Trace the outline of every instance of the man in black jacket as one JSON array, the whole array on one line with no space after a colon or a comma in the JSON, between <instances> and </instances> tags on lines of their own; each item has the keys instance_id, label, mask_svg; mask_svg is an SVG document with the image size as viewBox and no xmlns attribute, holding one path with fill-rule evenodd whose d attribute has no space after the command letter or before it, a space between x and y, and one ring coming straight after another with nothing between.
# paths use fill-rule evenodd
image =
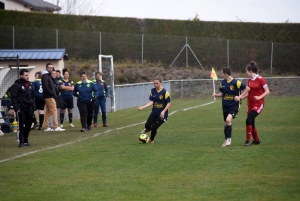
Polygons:
<instances>
[{"instance_id":1,"label":"man in black jacket","mask_svg":"<svg viewBox=\"0 0 300 201\"><path fill-rule=\"evenodd\" d=\"M57 95L55 87L54 82L51 76L51 73L53 69L53 65L51 63L47 63L46 65L46 69L43 73L42 78L41 77L42 81L43 94L45 101L45 128L47 128L43 131L63 131L66 130L59 127L58 126L58 121L57 108L56 103ZM53 130L50 126L50 117L52 114L53 122Z\"/></svg>"},{"instance_id":2,"label":"man in black jacket","mask_svg":"<svg viewBox=\"0 0 300 201\"><path fill-rule=\"evenodd\" d=\"M11 90L11 101L14 109L17 114L18 118L18 128L17 137L18 143L19 141L18 147L30 146L29 141L28 143L28 138L31 128L33 114L36 108L35 103L34 92L32 88L31 84L29 81L29 74L28 70L24 69L23 68L20 72L20 79L16 80L14 84L12 85Z\"/></svg>"}]
</instances>

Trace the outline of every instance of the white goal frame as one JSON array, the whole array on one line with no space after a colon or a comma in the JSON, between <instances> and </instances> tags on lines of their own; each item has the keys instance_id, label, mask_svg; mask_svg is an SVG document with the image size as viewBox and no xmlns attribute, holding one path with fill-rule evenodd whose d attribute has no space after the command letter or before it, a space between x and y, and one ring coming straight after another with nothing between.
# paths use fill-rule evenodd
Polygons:
<instances>
[{"instance_id":1,"label":"white goal frame","mask_svg":"<svg viewBox=\"0 0 300 201\"><path fill-rule=\"evenodd\" d=\"M114 77L114 73L113 56L111 55L101 55L100 53L99 58L99 71L102 72L102 58L106 58L110 59L111 64L110 69L110 80L111 86L110 84L111 106L111 112L115 112L116 111L115 96L115 92Z\"/></svg>"}]
</instances>

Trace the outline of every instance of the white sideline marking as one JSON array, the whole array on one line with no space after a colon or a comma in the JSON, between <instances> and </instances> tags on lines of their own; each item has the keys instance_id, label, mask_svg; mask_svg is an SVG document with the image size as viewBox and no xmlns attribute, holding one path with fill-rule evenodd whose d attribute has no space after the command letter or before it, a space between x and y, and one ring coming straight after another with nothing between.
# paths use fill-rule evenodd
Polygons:
<instances>
[{"instance_id":1,"label":"white sideline marking","mask_svg":"<svg viewBox=\"0 0 300 201\"><path fill-rule=\"evenodd\" d=\"M42 149L33 151L23 154L9 158L1 160L0 159L0 163L13 160L19 158L30 155L40 152L49 150L61 147L67 145L73 144L77 142L81 142L81 141L89 139L93 137L96 137L102 134L108 133L117 130L119 130L135 126L146 123L145 122L144 120L144 122L133 124L127 126L121 127L115 129L109 130L107 130L101 133L97 133L89 137L86 137L73 141L58 145ZM178 111L176 110L169 114L169 116L170 116L176 113ZM210 103L202 105L201 106L206 106L204 105L212 104ZM183 110L184 111L188 109L192 109L192 108L188 108ZM197 107L201 107L199 106L195 106Z\"/></svg>"},{"instance_id":2,"label":"white sideline marking","mask_svg":"<svg viewBox=\"0 0 300 201\"><path fill-rule=\"evenodd\" d=\"M212 102L211 102L200 105L188 108L183 109L183 111L185 111L196 108L208 105L216 102L214 101Z\"/></svg>"}]
</instances>

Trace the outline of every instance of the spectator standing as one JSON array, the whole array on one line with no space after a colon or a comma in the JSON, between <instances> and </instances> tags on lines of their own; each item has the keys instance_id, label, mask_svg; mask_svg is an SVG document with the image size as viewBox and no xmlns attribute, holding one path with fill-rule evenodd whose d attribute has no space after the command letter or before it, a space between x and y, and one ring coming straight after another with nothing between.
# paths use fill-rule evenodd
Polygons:
<instances>
[{"instance_id":1,"label":"spectator standing","mask_svg":"<svg viewBox=\"0 0 300 201\"><path fill-rule=\"evenodd\" d=\"M46 69L43 74L42 77L42 82L43 94L45 101L46 108L45 115L45 124L46 128L45 131L63 131L66 130L59 127L58 126L58 122L57 107L56 102L57 96L55 86L55 82L52 78L51 73L53 69L53 65L51 63L47 63L46 65ZM52 114L53 122L53 129L49 126L50 121L50 117Z\"/></svg>"},{"instance_id":2,"label":"spectator standing","mask_svg":"<svg viewBox=\"0 0 300 201\"><path fill-rule=\"evenodd\" d=\"M29 81L29 73L27 69L22 69L20 72L20 79L16 80L14 84L12 85L11 90L11 100L13 107L15 111L18 115L18 129L17 133L18 147L30 146L28 139L31 128L33 114L36 108L35 107L34 91L33 90L30 82Z\"/></svg>"},{"instance_id":3,"label":"spectator standing","mask_svg":"<svg viewBox=\"0 0 300 201\"><path fill-rule=\"evenodd\" d=\"M35 100L36 104L36 109L38 110L39 118L39 126L38 130L41 130L43 125L44 119L44 115L45 101L43 95L42 81L41 80L42 76L42 72L40 71L35 73L35 79L32 84L34 91Z\"/></svg>"},{"instance_id":4,"label":"spectator standing","mask_svg":"<svg viewBox=\"0 0 300 201\"><path fill-rule=\"evenodd\" d=\"M69 123L70 127L74 127L73 122L72 124L73 116L72 110L74 106L73 101L73 95L74 85L73 81L69 80L69 73L67 69L63 69L63 79L59 81L59 84L62 90L61 94L61 98L63 99L66 104L61 108L60 117L60 126L62 129L63 125L64 117L66 108L68 108L68 113Z\"/></svg>"},{"instance_id":5,"label":"spectator standing","mask_svg":"<svg viewBox=\"0 0 300 201\"><path fill-rule=\"evenodd\" d=\"M10 101L11 95L11 91L10 93L11 87L9 87L6 92L5 94L2 98L8 99L6 100L1 100L1 113L2 117L6 117L6 113L9 111L11 104L11 99Z\"/></svg>"},{"instance_id":6,"label":"spectator standing","mask_svg":"<svg viewBox=\"0 0 300 201\"><path fill-rule=\"evenodd\" d=\"M92 130L91 126L93 117L93 113L94 105L96 98L94 97L98 97L98 93L99 93L97 88L93 82L87 79L87 76L85 72L83 72L79 75L81 76L81 81L77 82L74 88L73 95L77 97L78 97L77 102L77 106L79 110L80 114L80 117L82 128L79 132L84 132L87 130Z\"/></svg>"},{"instance_id":7,"label":"spectator standing","mask_svg":"<svg viewBox=\"0 0 300 201\"><path fill-rule=\"evenodd\" d=\"M251 90L246 94L245 95L241 94L237 99L238 100L248 97L247 103L248 105L246 124L246 140L243 146L256 145L260 144L260 140L258 136L258 132L255 126L255 120L257 116L261 113L264 107L264 97L268 95L270 92L267 84L264 78L258 75L258 66L256 62L255 61L251 61L246 67L246 71L247 75L251 78L248 81L248 86ZM253 139L252 143L249 143L252 135Z\"/></svg>"},{"instance_id":8,"label":"spectator standing","mask_svg":"<svg viewBox=\"0 0 300 201\"><path fill-rule=\"evenodd\" d=\"M224 124L224 128L225 140L223 144L222 143L222 147L230 146L231 144L232 132L232 121L238 113L238 112L240 108L240 101L235 101L235 97L241 95L241 91L247 88L248 89L244 91L242 95L246 94L249 89L248 86L247 86L240 81L235 79L231 77L231 69L227 67L225 67L222 71L222 75L224 79L220 84L219 91L221 91L217 94L213 93L211 97L222 97L222 105Z\"/></svg>"},{"instance_id":9,"label":"spectator standing","mask_svg":"<svg viewBox=\"0 0 300 201\"><path fill-rule=\"evenodd\" d=\"M56 72L55 80L58 85L59 81L63 79L63 77L61 75L61 71L59 70L54 71Z\"/></svg>"},{"instance_id":10,"label":"spectator standing","mask_svg":"<svg viewBox=\"0 0 300 201\"><path fill-rule=\"evenodd\" d=\"M99 71L97 71L95 75L96 80L93 80L93 82L97 88L99 92L97 97L96 98L94 110L94 127L98 127L98 120L99 106L101 109L102 119L103 127L108 127L107 121L106 110L106 99L108 94L108 90L106 82L103 80L102 79L102 73Z\"/></svg>"},{"instance_id":11,"label":"spectator standing","mask_svg":"<svg viewBox=\"0 0 300 201\"><path fill-rule=\"evenodd\" d=\"M160 77L155 77L154 80L154 85L155 87L151 89L149 98L149 102L143 106L139 106L138 109L140 111L147 107L152 106L152 111L149 116L146 122L145 127L142 131L141 133L146 133L150 131L151 129L151 132L150 143L154 143L154 139L157 133L157 129L165 122L167 121L168 113L168 108L169 108L171 104L171 100L169 94L169 92L161 86L162 80Z\"/></svg>"}]
</instances>

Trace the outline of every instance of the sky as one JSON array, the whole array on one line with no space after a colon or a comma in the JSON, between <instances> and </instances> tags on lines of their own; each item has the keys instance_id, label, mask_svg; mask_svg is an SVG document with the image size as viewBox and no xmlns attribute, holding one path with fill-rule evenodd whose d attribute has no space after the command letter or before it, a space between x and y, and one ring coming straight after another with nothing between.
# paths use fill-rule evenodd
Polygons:
<instances>
[{"instance_id":1,"label":"sky","mask_svg":"<svg viewBox=\"0 0 300 201\"><path fill-rule=\"evenodd\" d=\"M92 2L91 8L94 9L94 15L101 16L121 17L161 19L180 20L192 20L197 14L200 21L223 21L236 22L240 21L245 22L281 23L289 22L292 23L300 23L300 0L89 0ZM52 3L56 0L45 0Z\"/></svg>"}]
</instances>

